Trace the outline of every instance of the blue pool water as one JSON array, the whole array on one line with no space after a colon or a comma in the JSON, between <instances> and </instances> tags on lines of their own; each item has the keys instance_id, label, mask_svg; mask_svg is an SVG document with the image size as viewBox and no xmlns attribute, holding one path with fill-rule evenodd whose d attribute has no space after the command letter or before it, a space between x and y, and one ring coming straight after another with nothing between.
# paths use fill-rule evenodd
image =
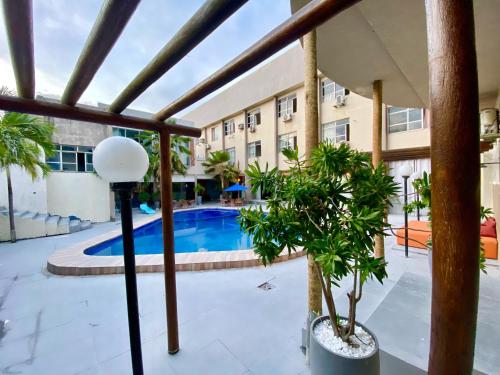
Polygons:
<instances>
[{"instance_id":1,"label":"blue pool water","mask_svg":"<svg viewBox=\"0 0 500 375\"><path fill-rule=\"evenodd\" d=\"M213 209L198 209L194 210L174 212L174 245L176 253L248 249L252 247L251 237L241 231L236 219L239 214L239 210ZM158 254L163 252L162 227L162 221L160 219L134 230L135 254ZM89 248L84 251L87 255L107 256L123 254L122 237L120 236Z\"/></svg>"}]
</instances>

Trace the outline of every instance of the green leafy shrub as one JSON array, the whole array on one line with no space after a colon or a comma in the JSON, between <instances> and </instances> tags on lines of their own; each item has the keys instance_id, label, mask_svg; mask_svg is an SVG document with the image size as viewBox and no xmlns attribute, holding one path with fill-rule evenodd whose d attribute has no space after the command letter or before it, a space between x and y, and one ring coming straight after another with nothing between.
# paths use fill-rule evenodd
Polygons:
<instances>
[{"instance_id":1,"label":"green leafy shrub","mask_svg":"<svg viewBox=\"0 0 500 375\"><path fill-rule=\"evenodd\" d=\"M140 202L141 203L147 203L149 202L151 198L151 194L143 191L138 194L138 199Z\"/></svg>"},{"instance_id":2,"label":"green leafy shrub","mask_svg":"<svg viewBox=\"0 0 500 375\"><path fill-rule=\"evenodd\" d=\"M282 152L290 165L289 171L281 174L276 168L261 170L258 164L250 167L247 172L253 191L264 185L270 194L267 201L269 212L264 212L261 207L242 209L239 221L242 228L253 237L255 251L264 264L272 263L285 248L289 252L302 249L314 259L318 277L321 282L334 334L347 342L354 332L357 304L361 298L363 286L368 279L375 279L382 283L387 274L385 259L374 257L374 237L378 235L385 236L384 229L388 226L385 222L385 210L391 199L396 195L398 188L392 177L386 175L385 166L372 167L369 157L364 153L356 151L343 144L337 147L329 143L322 143L313 152L310 160L301 160L296 150L287 149ZM349 276L353 277L353 287L348 294L349 308L347 323L343 325L338 318L331 286L339 287L342 280Z\"/></svg>"}]
</instances>

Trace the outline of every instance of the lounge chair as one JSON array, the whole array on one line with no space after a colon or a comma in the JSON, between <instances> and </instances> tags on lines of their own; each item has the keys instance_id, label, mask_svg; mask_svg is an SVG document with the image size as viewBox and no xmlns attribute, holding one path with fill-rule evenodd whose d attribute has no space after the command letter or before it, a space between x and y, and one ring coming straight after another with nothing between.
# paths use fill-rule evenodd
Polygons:
<instances>
[{"instance_id":1,"label":"lounge chair","mask_svg":"<svg viewBox=\"0 0 500 375\"><path fill-rule=\"evenodd\" d=\"M151 215L155 213L155 210L151 208L146 204L148 203L144 203L140 204L140 208L139 206L141 212L146 214Z\"/></svg>"}]
</instances>

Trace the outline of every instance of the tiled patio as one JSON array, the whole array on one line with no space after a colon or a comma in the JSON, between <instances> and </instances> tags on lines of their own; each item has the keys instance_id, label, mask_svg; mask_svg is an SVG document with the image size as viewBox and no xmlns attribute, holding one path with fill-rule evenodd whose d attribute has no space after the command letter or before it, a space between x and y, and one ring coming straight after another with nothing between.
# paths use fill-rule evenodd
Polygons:
<instances>
[{"instance_id":1,"label":"tiled patio","mask_svg":"<svg viewBox=\"0 0 500 375\"><path fill-rule=\"evenodd\" d=\"M306 263L304 257L272 266L246 269L177 273L181 350L176 356L169 356L166 351L164 290L162 274L139 274L138 279L145 374L258 374L271 375L308 374L300 346L300 330L304 322L306 302ZM6 331L0 332L0 372L7 374L131 374L123 275L68 277L51 275L44 269L48 255L56 250L117 228L118 223L99 224L87 231L52 238L21 241L15 244L0 243L0 320L9 320ZM388 280L381 286L371 283L367 284L357 317L377 334L382 349L420 368L426 367L429 342L430 280L426 256L412 253L408 260L398 250L387 250L390 264ZM475 367L484 373L495 374L500 367L500 326L497 321L500 308L500 274L496 266L490 266L489 274L481 277L481 294ZM338 291L340 312L346 309L345 291ZM266 292L256 287L267 281L275 287ZM392 246L392 239L387 239L387 247Z\"/></svg>"}]
</instances>

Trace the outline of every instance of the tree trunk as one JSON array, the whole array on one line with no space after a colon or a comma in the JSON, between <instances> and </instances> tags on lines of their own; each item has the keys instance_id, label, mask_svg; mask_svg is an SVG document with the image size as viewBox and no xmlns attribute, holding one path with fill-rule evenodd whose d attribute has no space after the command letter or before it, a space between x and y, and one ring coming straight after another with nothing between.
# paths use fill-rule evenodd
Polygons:
<instances>
[{"instance_id":1,"label":"tree trunk","mask_svg":"<svg viewBox=\"0 0 500 375\"><path fill-rule=\"evenodd\" d=\"M310 158L313 149L318 146L319 137L318 99L316 41L316 31L314 30L303 37L304 58L305 72L304 82L305 90L305 127L304 131L305 143L304 154L306 159ZM319 315L322 313L322 290L320 281L316 274L314 260L308 256L308 305L309 315L313 312Z\"/></svg>"},{"instance_id":2,"label":"tree trunk","mask_svg":"<svg viewBox=\"0 0 500 375\"><path fill-rule=\"evenodd\" d=\"M375 168L383 161L382 156L382 85L382 81L378 80L373 82L373 123L372 146L372 163ZM375 236L375 257L384 257L385 253L384 246L384 236Z\"/></svg>"},{"instance_id":3,"label":"tree trunk","mask_svg":"<svg viewBox=\"0 0 500 375\"><path fill-rule=\"evenodd\" d=\"M313 149L318 146L319 138L318 99L318 66L316 58L316 29L304 35L303 44L304 42L304 79L305 101L304 155L306 160L310 158ZM308 321L315 315L321 315L323 311L323 304L321 282L316 273L314 260L311 256L307 256L307 276L308 294L307 292Z\"/></svg>"},{"instance_id":4,"label":"tree trunk","mask_svg":"<svg viewBox=\"0 0 500 375\"><path fill-rule=\"evenodd\" d=\"M11 178L9 165L6 168L7 185L8 191L8 208L9 212L10 234L10 238L12 243L16 242L16 238L15 225L14 217L13 196Z\"/></svg>"}]
</instances>

